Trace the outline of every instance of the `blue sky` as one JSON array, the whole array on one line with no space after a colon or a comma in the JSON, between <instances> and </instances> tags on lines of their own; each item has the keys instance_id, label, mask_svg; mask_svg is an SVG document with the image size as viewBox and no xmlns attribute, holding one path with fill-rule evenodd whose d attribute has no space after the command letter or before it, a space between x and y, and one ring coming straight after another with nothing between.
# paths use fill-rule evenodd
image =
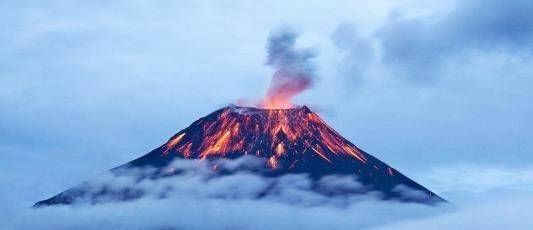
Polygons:
<instances>
[{"instance_id":1,"label":"blue sky","mask_svg":"<svg viewBox=\"0 0 533 230\"><path fill-rule=\"evenodd\" d=\"M532 100L533 4L526 0L496 1L491 0L445 1L271 1L265 2L229 1L196 1L192 2L140 1L115 2L103 1L7 1L0 4L0 153L0 178L22 192L13 195L11 190L2 190L3 202L14 209L58 192L98 173L147 153L198 118L239 99L259 100L266 92L273 70L266 64L265 44L270 31L288 25L300 34L296 45L316 49L316 81L314 87L298 97L297 102L311 107L344 136L358 146L425 185L438 187L447 192L451 182L439 181L426 175L446 175L450 177L467 168L503 176L503 180L528 172L533 160L533 111ZM519 184L531 183L531 178L512 180ZM501 188L518 186L503 184Z\"/></svg>"}]
</instances>

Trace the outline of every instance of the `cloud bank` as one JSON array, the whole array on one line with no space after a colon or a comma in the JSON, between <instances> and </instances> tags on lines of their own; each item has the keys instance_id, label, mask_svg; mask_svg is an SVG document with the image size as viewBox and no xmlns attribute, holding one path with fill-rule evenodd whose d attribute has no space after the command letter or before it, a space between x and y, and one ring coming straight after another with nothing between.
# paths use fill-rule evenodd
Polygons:
<instances>
[{"instance_id":1,"label":"cloud bank","mask_svg":"<svg viewBox=\"0 0 533 230\"><path fill-rule=\"evenodd\" d=\"M327 176L320 179L315 186L306 175L289 175L273 178L259 176L243 169L255 165L259 159L247 157L235 160L221 160L214 164L193 160L177 160L159 174L163 177L153 181L146 176L155 173L154 168L134 169L122 169L102 174L80 186L94 195L105 189L108 194L91 200L87 195L68 207L62 205L21 210L17 215L2 213L9 217L5 228L30 229L40 227L59 229L79 228L84 229L250 229L292 229L297 228L322 229L332 225L337 229L363 228L448 211L450 206L434 207L419 204L380 200L379 194L355 195L343 194L330 195L336 191L356 191L362 187L352 176ZM139 199L124 201L116 194L123 194L127 190L129 194L142 194ZM224 176L214 173L219 171L233 172Z\"/></svg>"},{"instance_id":2,"label":"cloud bank","mask_svg":"<svg viewBox=\"0 0 533 230\"><path fill-rule=\"evenodd\" d=\"M512 169L490 166L463 167L444 167L424 173L429 178L434 177L433 181L442 181L429 186L448 188L443 195L458 192L464 197L474 195L479 199L459 200L456 204L433 207L422 205L379 200L373 195L328 197L309 190L310 183L305 175L290 175L276 179L259 177L253 174L244 172L222 177L214 177L212 167L196 161L177 161L162 173L176 171L184 172L176 177L167 177L158 181L134 179L154 171L149 169L101 175L90 184L96 188L104 184L118 190L128 186L143 190L145 194L142 198L125 202L118 202L112 199L93 205L88 201L69 206L54 206L35 209L26 208L7 211L1 213L6 220L1 228L10 229L27 229L42 228L67 229L77 228L82 229L290 229L298 228L315 229L417 229L421 228L442 229L456 228L463 229L500 229L505 226L514 229L528 229L532 223L528 217L533 203L533 197L528 193L519 193L532 190L530 168ZM499 172L488 175L502 174L516 179L505 186L510 193L498 192L492 194L493 188L467 182L461 184L459 191L456 183L441 177L446 176L461 175L471 181L487 180L483 172ZM319 181L326 188L358 188L359 184L349 177L329 177ZM220 170L235 171L254 164L253 160L245 160L219 162ZM269 186L272 192L258 200L258 193Z\"/></svg>"},{"instance_id":3,"label":"cloud bank","mask_svg":"<svg viewBox=\"0 0 533 230\"><path fill-rule=\"evenodd\" d=\"M455 7L447 13L427 16L403 16L401 9L394 11L386 22L375 30L370 37L362 39L357 37L354 32L342 32L347 30L347 26L343 23L333 32L332 41L344 52L354 53L358 55L346 56L344 62L350 62L357 68L352 68L352 74L360 73L362 68L356 66L366 66L365 59L370 59L368 44L374 42L380 47L376 51L383 68L390 68L394 75L401 77L408 81L424 84L432 83L446 75L445 68L449 61L460 55L470 57L470 59L482 59L484 53L505 53L530 58L533 51L533 18L529 15L533 14L533 5L530 1L522 0L499 1L495 0L471 0L456 2ZM346 45L346 40L351 38L352 42ZM463 68L460 66L452 66L449 68ZM481 55L475 54L481 50Z\"/></svg>"}]
</instances>

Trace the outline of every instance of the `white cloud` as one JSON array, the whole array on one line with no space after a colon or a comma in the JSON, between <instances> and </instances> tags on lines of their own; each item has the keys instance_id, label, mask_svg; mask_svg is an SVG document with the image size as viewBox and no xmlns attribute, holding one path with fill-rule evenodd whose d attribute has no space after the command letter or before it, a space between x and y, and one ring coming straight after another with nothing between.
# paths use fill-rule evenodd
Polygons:
<instances>
[{"instance_id":1,"label":"white cloud","mask_svg":"<svg viewBox=\"0 0 533 230\"><path fill-rule=\"evenodd\" d=\"M109 199L97 205L82 203L70 206L55 206L36 209L10 205L0 213L7 220L3 228L25 229L42 228L69 229L75 228L84 229L243 229L293 229L297 228L316 229L364 229L368 228L387 229L414 229L418 228L445 229L501 229L502 225L514 229L527 229L532 223L528 215L532 211L533 197L527 192L531 190L531 168L527 167L521 169L478 165L444 166L419 174L424 175L418 182L432 188L441 188L444 194L456 194L457 199L448 199L454 204L434 207L417 204L378 200L376 195L328 197L311 190L311 184L305 175L289 175L278 178L266 178L244 171L221 177L214 177L212 166L196 161L176 161L172 166L177 171L182 170L182 174L155 180L132 180L124 170L117 177L104 172L91 186L107 185L117 190L127 187L142 190L145 196L134 201L120 202ZM351 177L339 177L331 176L320 181L325 188L339 188L354 189L358 186ZM219 169L234 170L254 164L252 158L218 161ZM136 177L153 171L153 169L133 171ZM257 195L266 188L270 188L270 193L257 200Z\"/></svg>"},{"instance_id":2,"label":"white cloud","mask_svg":"<svg viewBox=\"0 0 533 230\"><path fill-rule=\"evenodd\" d=\"M515 167L491 165L462 164L458 165L434 167L426 173L420 174L417 178L431 186L437 193L455 195L458 193L475 195L501 191L501 190L514 191L523 191L521 192L533 191L533 168L529 167Z\"/></svg>"},{"instance_id":3,"label":"white cloud","mask_svg":"<svg viewBox=\"0 0 533 230\"><path fill-rule=\"evenodd\" d=\"M511 229L515 230L530 229L533 224L533 218L530 217L533 212L533 198L530 194L528 197L506 197L504 198L496 196L486 197L485 202L460 208L456 211L440 215L435 215L430 217L396 223L394 224L376 227L375 229L392 229L396 230L411 229L433 229L437 230L442 229L484 229L488 230Z\"/></svg>"}]
</instances>

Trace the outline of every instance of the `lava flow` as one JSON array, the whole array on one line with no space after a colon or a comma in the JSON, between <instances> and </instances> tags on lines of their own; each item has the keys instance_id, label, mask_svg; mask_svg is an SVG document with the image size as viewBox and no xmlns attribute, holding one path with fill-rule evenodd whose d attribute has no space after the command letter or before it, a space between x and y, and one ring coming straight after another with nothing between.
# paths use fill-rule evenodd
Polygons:
<instances>
[{"instance_id":1,"label":"lava flow","mask_svg":"<svg viewBox=\"0 0 533 230\"><path fill-rule=\"evenodd\" d=\"M298 163L298 155L311 154L321 158L328 163L332 163L332 159L353 159L358 161L362 164L366 164L368 160L363 152L343 138L329 126L317 115L304 106L291 109L261 109L241 107L232 107L221 110L213 116L209 116L194 123L187 129L180 132L170 139L164 146L163 155L174 154L184 158L197 158L202 159L218 157L228 157L233 158L245 155L251 155L267 159L271 168L286 167L295 167Z\"/></svg>"}]
</instances>

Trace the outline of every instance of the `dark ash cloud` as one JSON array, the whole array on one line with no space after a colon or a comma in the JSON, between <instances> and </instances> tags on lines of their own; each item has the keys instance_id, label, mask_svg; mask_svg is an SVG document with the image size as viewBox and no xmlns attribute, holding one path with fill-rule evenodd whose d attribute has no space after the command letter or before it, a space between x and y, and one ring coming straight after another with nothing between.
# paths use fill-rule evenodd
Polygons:
<instances>
[{"instance_id":1,"label":"dark ash cloud","mask_svg":"<svg viewBox=\"0 0 533 230\"><path fill-rule=\"evenodd\" d=\"M260 107L271 108L286 108L292 106L291 101L292 98L312 86L315 75L315 67L311 61L316 56L316 52L312 49L308 48L296 48L296 42L298 35L294 30L287 28L282 28L271 33L268 39L266 50L268 54L266 64L275 69L266 97L261 103Z\"/></svg>"}]
</instances>

